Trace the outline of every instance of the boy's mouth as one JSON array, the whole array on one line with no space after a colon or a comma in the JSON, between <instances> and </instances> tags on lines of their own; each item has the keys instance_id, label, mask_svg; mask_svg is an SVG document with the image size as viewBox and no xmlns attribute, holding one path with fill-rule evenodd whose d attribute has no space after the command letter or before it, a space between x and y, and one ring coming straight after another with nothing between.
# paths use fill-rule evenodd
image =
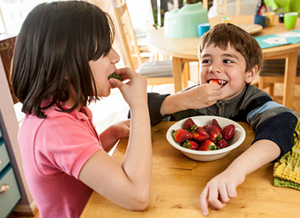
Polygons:
<instances>
[{"instance_id":1,"label":"boy's mouth","mask_svg":"<svg viewBox=\"0 0 300 218\"><path fill-rule=\"evenodd\" d=\"M221 86L221 88L225 86L228 82L224 80L218 79L212 79L207 81L209 82L207 83L216 83Z\"/></svg>"}]
</instances>

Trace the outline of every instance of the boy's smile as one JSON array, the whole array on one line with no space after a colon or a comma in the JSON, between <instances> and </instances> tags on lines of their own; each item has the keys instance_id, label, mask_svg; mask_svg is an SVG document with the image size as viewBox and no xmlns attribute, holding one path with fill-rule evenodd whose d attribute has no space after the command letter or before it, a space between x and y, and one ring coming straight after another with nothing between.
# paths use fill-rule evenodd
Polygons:
<instances>
[{"instance_id":1,"label":"boy's smile","mask_svg":"<svg viewBox=\"0 0 300 218\"><path fill-rule=\"evenodd\" d=\"M221 86L221 88L225 86L227 83L227 81L218 79L212 79L208 80L208 83L216 83Z\"/></svg>"},{"instance_id":2,"label":"boy's smile","mask_svg":"<svg viewBox=\"0 0 300 218\"><path fill-rule=\"evenodd\" d=\"M240 94L244 88L247 83L251 83L255 76L256 72L252 68L249 72L245 72L246 66L246 62L244 57L229 44L225 50L224 50L219 47L215 47L215 45L211 44L204 48L200 58L200 66L201 82L202 84L207 83L216 82L221 86L221 90L220 99L227 100L232 98Z\"/></svg>"}]
</instances>

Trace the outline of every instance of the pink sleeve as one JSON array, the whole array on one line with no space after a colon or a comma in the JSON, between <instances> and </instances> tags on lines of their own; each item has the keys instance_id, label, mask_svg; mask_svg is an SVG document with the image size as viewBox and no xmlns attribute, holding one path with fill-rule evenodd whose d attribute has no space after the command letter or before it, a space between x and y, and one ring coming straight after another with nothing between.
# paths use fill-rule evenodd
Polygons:
<instances>
[{"instance_id":1,"label":"pink sleeve","mask_svg":"<svg viewBox=\"0 0 300 218\"><path fill-rule=\"evenodd\" d=\"M39 149L35 149L36 153L37 163L42 163L38 166L43 169L40 170L48 175L53 175L62 171L71 176L78 178L81 169L90 157L96 152L103 149L96 131L88 120L75 120L71 118L62 117L55 119L55 122L45 122L39 129L35 142L36 146L39 142Z\"/></svg>"}]
</instances>

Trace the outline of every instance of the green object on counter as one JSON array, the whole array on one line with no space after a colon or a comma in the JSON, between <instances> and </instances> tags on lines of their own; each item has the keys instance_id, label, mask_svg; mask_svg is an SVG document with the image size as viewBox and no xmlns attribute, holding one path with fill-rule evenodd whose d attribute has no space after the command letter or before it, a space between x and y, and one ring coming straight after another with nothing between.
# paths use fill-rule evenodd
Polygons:
<instances>
[{"instance_id":1,"label":"green object on counter","mask_svg":"<svg viewBox=\"0 0 300 218\"><path fill-rule=\"evenodd\" d=\"M198 37L197 28L198 24L204 23L208 23L209 22L208 18L207 11L203 6L201 2L198 3L186 5L180 9L175 9L165 13L164 26L164 33L165 37L170 38L189 38Z\"/></svg>"},{"instance_id":2,"label":"green object on counter","mask_svg":"<svg viewBox=\"0 0 300 218\"><path fill-rule=\"evenodd\" d=\"M285 11L283 12L298 12L300 15L300 1L298 0L265 0L265 4L270 7L274 10L277 8L281 8Z\"/></svg>"}]
</instances>

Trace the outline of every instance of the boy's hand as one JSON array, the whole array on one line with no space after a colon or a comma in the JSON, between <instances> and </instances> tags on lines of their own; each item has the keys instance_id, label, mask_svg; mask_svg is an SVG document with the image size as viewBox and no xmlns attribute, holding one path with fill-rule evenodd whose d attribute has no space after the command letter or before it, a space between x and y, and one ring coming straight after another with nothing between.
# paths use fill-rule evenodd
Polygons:
<instances>
[{"instance_id":1,"label":"boy's hand","mask_svg":"<svg viewBox=\"0 0 300 218\"><path fill-rule=\"evenodd\" d=\"M207 83L190 89L186 91L180 92L166 97L162 104L161 109L161 111L160 111L162 115L170 114L189 109L199 109L207 107L212 105L216 103L219 98L221 86L217 84L209 84Z\"/></svg>"},{"instance_id":2,"label":"boy's hand","mask_svg":"<svg viewBox=\"0 0 300 218\"><path fill-rule=\"evenodd\" d=\"M226 170L221 173L209 181L202 192L200 196L200 204L203 215L206 216L209 214L208 205L210 205L212 209L221 209L225 207L227 202L232 198L235 198L237 195L236 187L240 184L245 180L245 176L241 173L234 172L230 170Z\"/></svg>"},{"instance_id":3,"label":"boy's hand","mask_svg":"<svg viewBox=\"0 0 300 218\"><path fill-rule=\"evenodd\" d=\"M187 91L186 92L186 102L184 103L188 104L188 108L191 109L198 109L207 107L212 105L216 103L219 98L221 86L215 83L211 83L213 84L204 84L194 88Z\"/></svg>"}]
</instances>

